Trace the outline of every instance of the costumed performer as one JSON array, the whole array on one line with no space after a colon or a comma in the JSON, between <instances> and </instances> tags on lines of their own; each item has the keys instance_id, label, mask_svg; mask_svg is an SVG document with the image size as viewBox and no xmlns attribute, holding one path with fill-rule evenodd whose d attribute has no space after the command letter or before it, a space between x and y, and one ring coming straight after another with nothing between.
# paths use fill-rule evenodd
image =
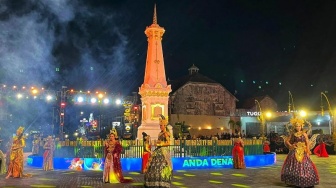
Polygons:
<instances>
[{"instance_id":1,"label":"costumed performer","mask_svg":"<svg viewBox=\"0 0 336 188\"><path fill-rule=\"evenodd\" d=\"M39 153L39 149L40 145L39 147L40 143L39 136L35 134L34 136L34 140L32 142L33 146L32 147L32 155L38 155Z\"/></svg>"},{"instance_id":2,"label":"costumed performer","mask_svg":"<svg viewBox=\"0 0 336 188\"><path fill-rule=\"evenodd\" d=\"M270 154L271 153L270 148L270 142L267 140L265 140L263 144L263 153L266 154Z\"/></svg>"},{"instance_id":3,"label":"costumed performer","mask_svg":"<svg viewBox=\"0 0 336 188\"><path fill-rule=\"evenodd\" d=\"M55 146L52 136L48 136L47 139L46 143L45 143L43 148L45 149L43 156L43 170L47 171L52 170L54 170L53 163L53 158Z\"/></svg>"},{"instance_id":4,"label":"costumed performer","mask_svg":"<svg viewBox=\"0 0 336 188\"><path fill-rule=\"evenodd\" d=\"M133 181L130 179L124 179L122 172L121 164L120 159L120 155L122 150L122 146L121 145L117 139L118 138L116 129L114 129L110 132L108 140L104 143L105 151L105 158L103 174L103 181L106 183L128 183Z\"/></svg>"},{"instance_id":5,"label":"costumed performer","mask_svg":"<svg viewBox=\"0 0 336 188\"><path fill-rule=\"evenodd\" d=\"M319 141L319 145L317 145L313 151L314 154L319 157L329 157L329 156L326 149L326 145L327 145L324 141L322 136L321 136Z\"/></svg>"},{"instance_id":6,"label":"costumed performer","mask_svg":"<svg viewBox=\"0 0 336 188\"><path fill-rule=\"evenodd\" d=\"M232 150L233 163L233 167L236 169L245 169L246 167L244 157L244 143L240 136L239 137L234 139L234 146Z\"/></svg>"},{"instance_id":7,"label":"costumed performer","mask_svg":"<svg viewBox=\"0 0 336 188\"><path fill-rule=\"evenodd\" d=\"M319 184L319 176L316 167L310 158L310 154L309 141L307 134L303 129L304 124L304 120L295 117L290 120L290 124L294 127L293 128L289 136L285 141L286 146L289 148L289 152L283 164L281 174L281 180L287 184L292 186L303 187L312 187L315 185Z\"/></svg>"},{"instance_id":8,"label":"costumed performer","mask_svg":"<svg viewBox=\"0 0 336 188\"><path fill-rule=\"evenodd\" d=\"M144 186L147 187L170 187L171 185L172 172L173 170L172 162L169 150L168 151L168 147L170 144L170 139L171 135L166 126L168 122L162 114L159 122L161 131L158 136L158 140L156 144L157 148L153 151L151 156L146 166L144 177L144 182L145 180Z\"/></svg>"},{"instance_id":9,"label":"costumed performer","mask_svg":"<svg viewBox=\"0 0 336 188\"><path fill-rule=\"evenodd\" d=\"M10 177L18 178L25 177L31 177L31 175L29 174L23 174L23 170L24 168L23 163L24 159L23 154L23 149L25 146L25 141L23 135L24 129L25 128L20 126L17 130L16 132L16 136L13 138L13 142L10 149L10 159L8 169L8 174L6 177L7 180Z\"/></svg>"},{"instance_id":10,"label":"costumed performer","mask_svg":"<svg viewBox=\"0 0 336 188\"><path fill-rule=\"evenodd\" d=\"M142 164L142 168L141 172L144 173L145 173L145 169L149 159L151 155L151 149L150 140L150 136L148 135L144 132L142 133L143 137L143 149Z\"/></svg>"}]
</instances>

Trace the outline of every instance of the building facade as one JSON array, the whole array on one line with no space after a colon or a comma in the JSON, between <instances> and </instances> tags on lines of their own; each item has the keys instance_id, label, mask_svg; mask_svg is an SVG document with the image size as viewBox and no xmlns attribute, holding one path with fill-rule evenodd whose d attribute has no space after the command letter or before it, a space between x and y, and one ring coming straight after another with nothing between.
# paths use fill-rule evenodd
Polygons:
<instances>
[{"instance_id":1,"label":"building facade","mask_svg":"<svg viewBox=\"0 0 336 188\"><path fill-rule=\"evenodd\" d=\"M222 131L227 131L231 128L229 126L230 116L235 115L237 98L227 90L227 89L217 82L199 73L199 69L194 65L189 68L189 75L177 80L170 81L173 90L170 96L170 123L173 125L180 122L184 122L190 126L190 132L194 135L201 134L212 135L215 133Z\"/></svg>"}]
</instances>

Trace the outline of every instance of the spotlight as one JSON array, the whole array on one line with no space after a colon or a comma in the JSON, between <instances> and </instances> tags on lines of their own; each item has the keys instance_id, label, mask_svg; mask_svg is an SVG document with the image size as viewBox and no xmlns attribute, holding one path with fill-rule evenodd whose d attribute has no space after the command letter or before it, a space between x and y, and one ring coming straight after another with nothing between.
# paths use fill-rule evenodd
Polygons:
<instances>
[{"instance_id":1,"label":"spotlight","mask_svg":"<svg viewBox=\"0 0 336 188\"><path fill-rule=\"evenodd\" d=\"M91 98L91 103L94 104L98 101L97 100L96 98Z\"/></svg>"},{"instance_id":2,"label":"spotlight","mask_svg":"<svg viewBox=\"0 0 336 188\"><path fill-rule=\"evenodd\" d=\"M53 100L51 99L54 98L50 95L47 95L47 98L46 96L47 101Z\"/></svg>"},{"instance_id":3,"label":"spotlight","mask_svg":"<svg viewBox=\"0 0 336 188\"><path fill-rule=\"evenodd\" d=\"M17 98L20 99L24 96L21 94L17 94Z\"/></svg>"},{"instance_id":4,"label":"spotlight","mask_svg":"<svg viewBox=\"0 0 336 188\"><path fill-rule=\"evenodd\" d=\"M84 97L80 96L78 97L77 98L77 102L82 103L84 101Z\"/></svg>"},{"instance_id":5,"label":"spotlight","mask_svg":"<svg viewBox=\"0 0 336 188\"><path fill-rule=\"evenodd\" d=\"M103 100L104 105L105 104L108 104L109 102L109 98L108 100L107 98Z\"/></svg>"},{"instance_id":6,"label":"spotlight","mask_svg":"<svg viewBox=\"0 0 336 188\"><path fill-rule=\"evenodd\" d=\"M105 96L101 93L99 93L98 96L99 98L103 98Z\"/></svg>"},{"instance_id":7,"label":"spotlight","mask_svg":"<svg viewBox=\"0 0 336 188\"><path fill-rule=\"evenodd\" d=\"M116 102L117 105L120 105L121 104L121 100L119 99L117 99Z\"/></svg>"}]
</instances>

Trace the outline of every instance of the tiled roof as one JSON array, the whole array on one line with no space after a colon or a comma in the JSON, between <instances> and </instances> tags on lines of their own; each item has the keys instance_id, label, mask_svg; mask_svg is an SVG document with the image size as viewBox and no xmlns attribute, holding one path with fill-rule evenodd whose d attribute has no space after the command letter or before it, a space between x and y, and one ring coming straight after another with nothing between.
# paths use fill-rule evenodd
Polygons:
<instances>
[{"instance_id":1,"label":"tiled roof","mask_svg":"<svg viewBox=\"0 0 336 188\"><path fill-rule=\"evenodd\" d=\"M172 92L174 92L181 87L189 82L200 83L215 83L219 84L219 83L199 73L193 73L193 74L185 76L181 78L174 80L168 80L168 84L170 84L172 88Z\"/></svg>"}]
</instances>

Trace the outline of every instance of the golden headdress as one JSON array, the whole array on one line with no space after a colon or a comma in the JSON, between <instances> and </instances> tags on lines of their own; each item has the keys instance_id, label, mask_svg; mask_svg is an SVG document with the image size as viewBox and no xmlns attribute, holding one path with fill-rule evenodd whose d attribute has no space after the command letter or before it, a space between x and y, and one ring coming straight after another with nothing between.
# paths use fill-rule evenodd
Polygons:
<instances>
[{"instance_id":1,"label":"golden headdress","mask_svg":"<svg viewBox=\"0 0 336 188\"><path fill-rule=\"evenodd\" d=\"M168 120L161 114L160 113L159 124L161 125L165 125L165 127L168 123Z\"/></svg>"},{"instance_id":2,"label":"golden headdress","mask_svg":"<svg viewBox=\"0 0 336 188\"><path fill-rule=\"evenodd\" d=\"M115 138L119 138L118 137L117 131L114 127L111 131L110 129L110 134L114 134Z\"/></svg>"},{"instance_id":3,"label":"golden headdress","mask_svg":"<svg viewBox=\"0 0 336 188\"><path fill-rule=\"evenodd\" d=\"M297 125L297 124L302 126L303 128L304 124L305 121L304 120L297 117L294 117L290 119L290 124L294 125L293 126Z\"/></svg>"},{"instance_id":4,"label":"golden headdress","mask_svg":"<svg viewBox=\"0 0 336 188\"><path fill-rule=\"evenodd\" d=\"M24 130L24 127L20 126L17 130L17 132L20 132L18 133L23 134Z\"/></svg>"}]
</instances>

